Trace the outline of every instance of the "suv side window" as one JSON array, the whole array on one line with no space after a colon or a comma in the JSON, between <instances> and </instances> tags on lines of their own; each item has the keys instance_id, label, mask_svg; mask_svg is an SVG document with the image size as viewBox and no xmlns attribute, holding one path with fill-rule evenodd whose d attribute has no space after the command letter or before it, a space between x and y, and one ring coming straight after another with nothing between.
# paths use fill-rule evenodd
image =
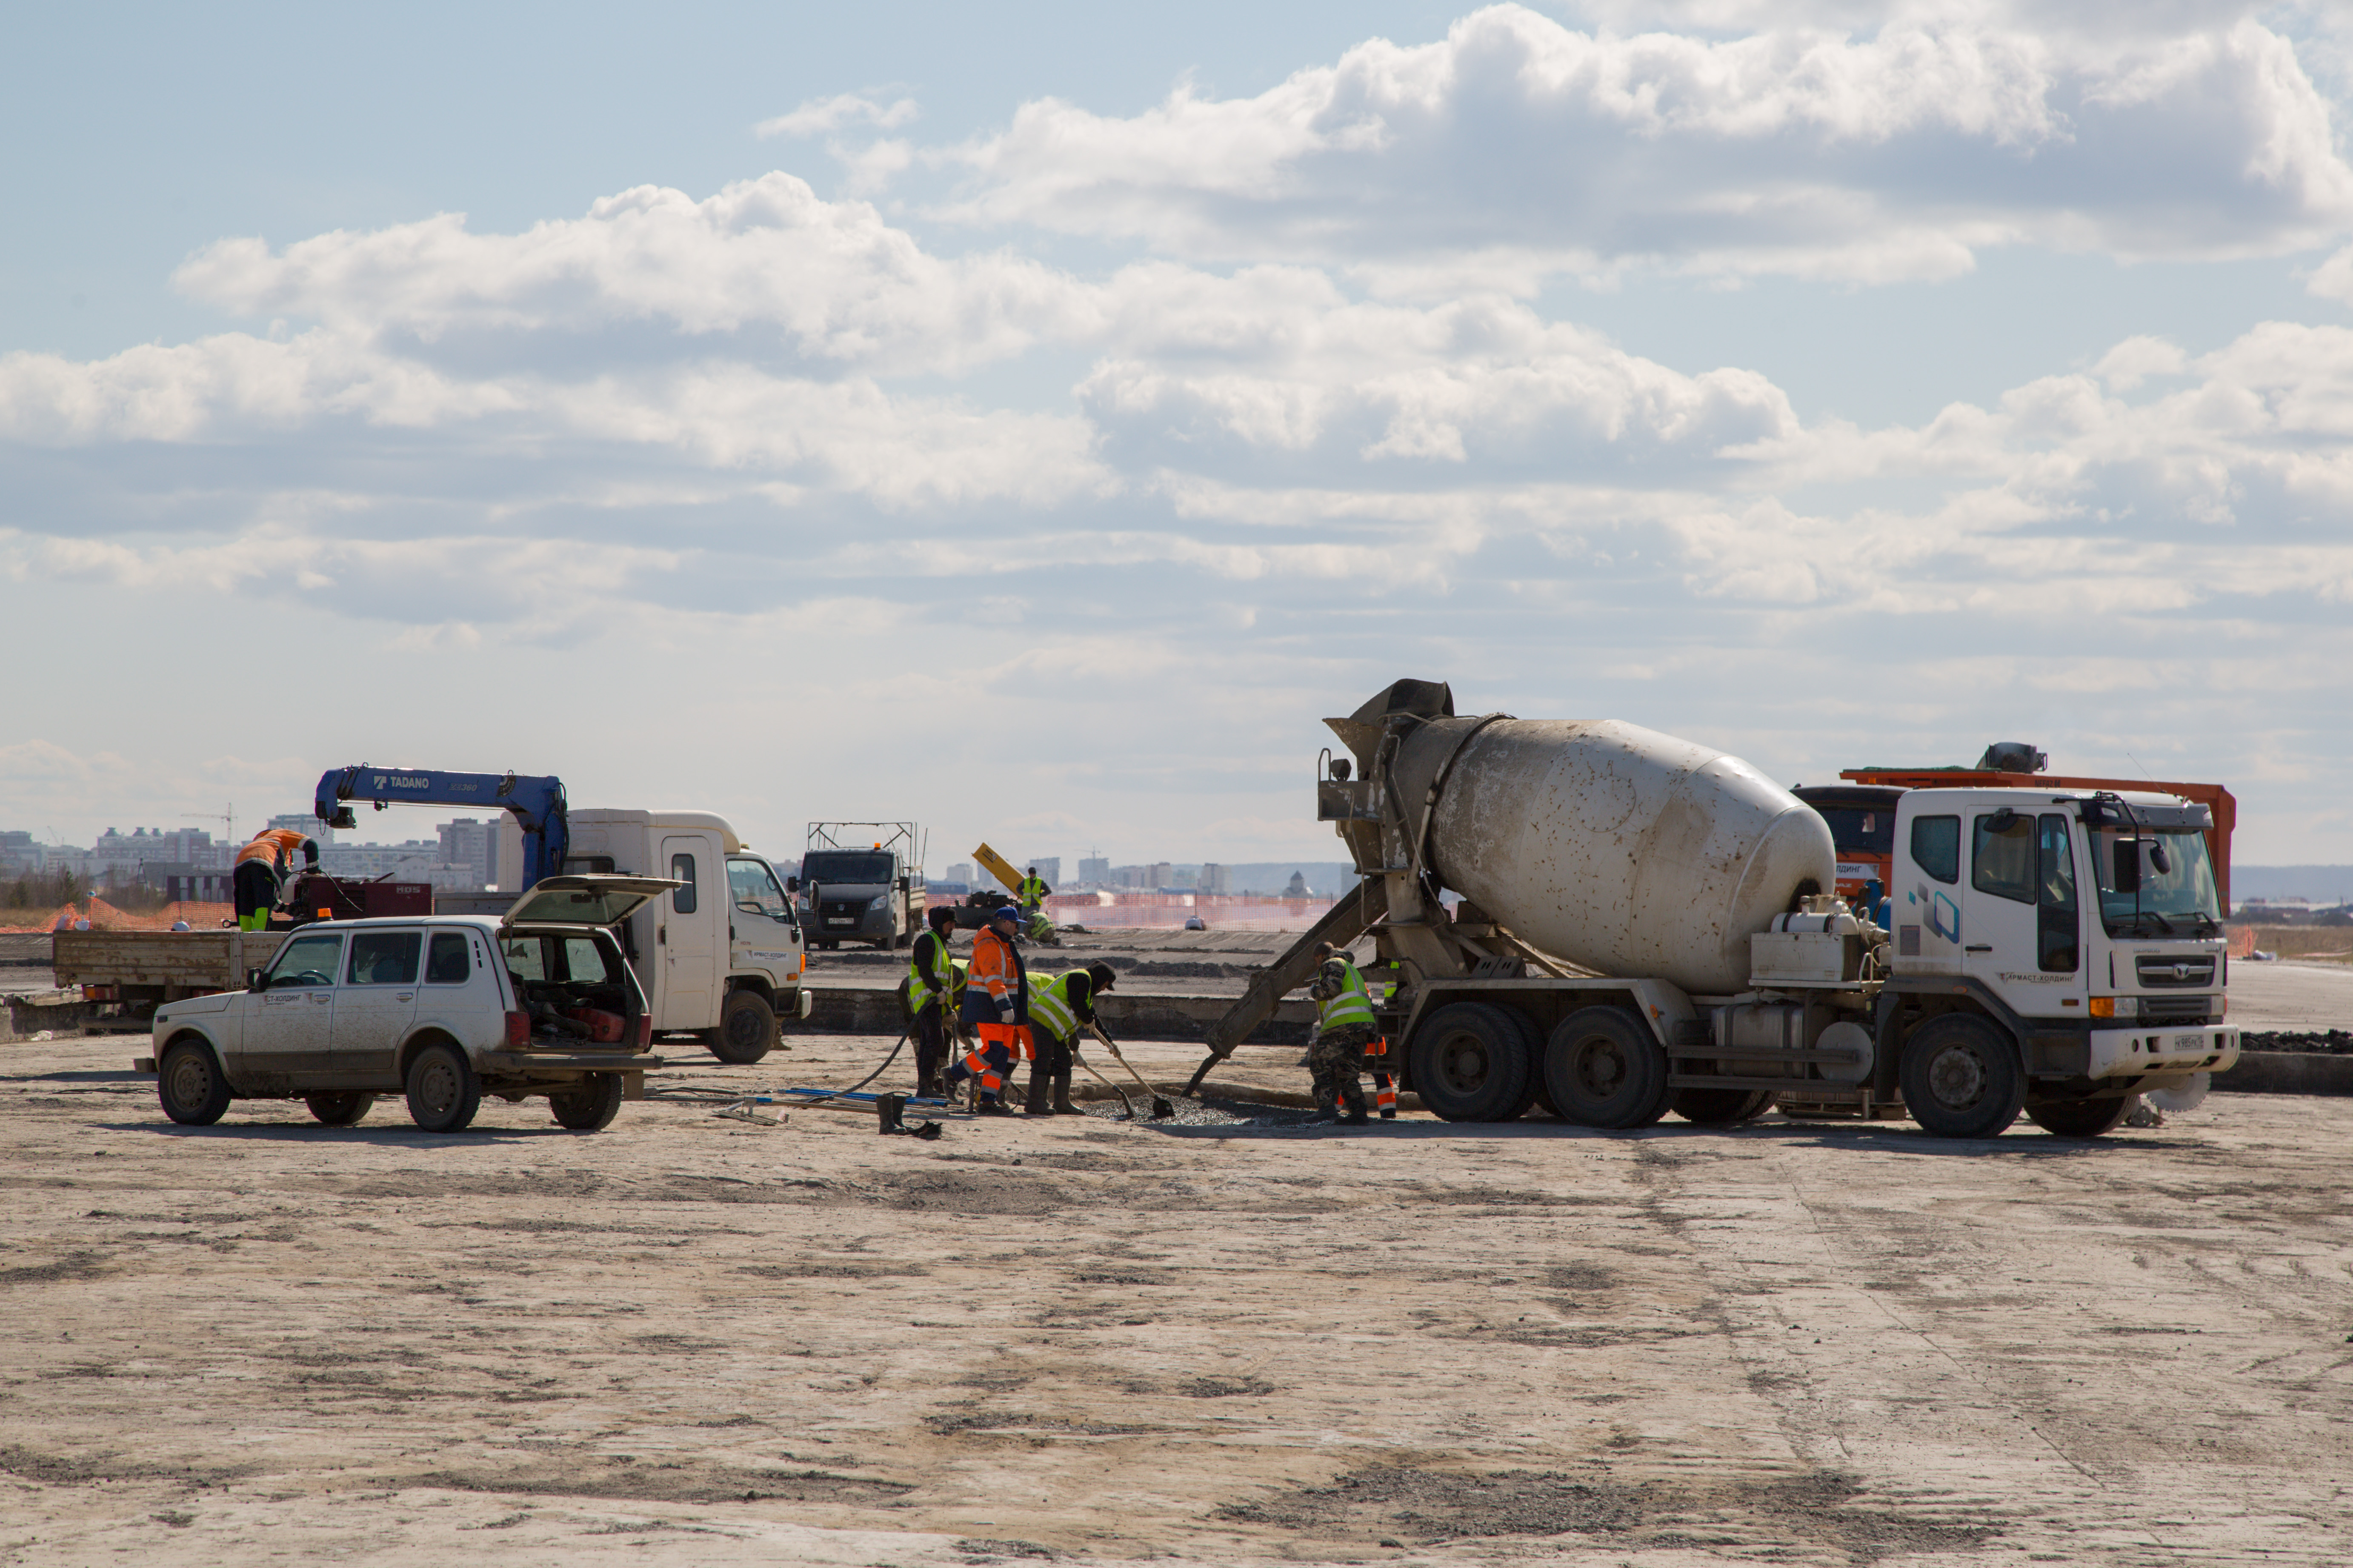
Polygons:
<instances>
[{"instance_id":1,"label":"suv side window","mask_svg":"<svg viewBox=\"0 0 2353 1568\"><path fill-rule=\"evenodd\" d=\"M416 981L423 934L416 931L363 931L353 935L346 983L357 984L413 984Z\"/></svg>"},{"instance_id":2,"label":"suv side window","mask_svg":"<svg viewBox=\"0 0 2353 1568\"><path fill-rule=\"evenodd\" d=\"M587 936L567 936L563 939L563 952L567 981L577 983L604 984L615 978L609 972L605 950L596 938Z\"/></svg>"},{"instance_id":3,"label":"suv side window","mask_svg":"<svg viewBox=\"0 0 2353 1568\"><path fill-rule=\"evenodd\" d=\"M515 977L522 981L543 982L549 978L544 953L543 939L535 935L506 938L501 943L502 952L507 967Z\"/></svg>"},{"instance_id":4,"label":"suv side window","mask_svg":"<svg viewBox=\"0 0 2353 1568\"><path fill-rule=\"evenodd\" d=\"M1957 815L1915 817L1911 827L1910 857L1933 879L1947 884L1957 882L1959 867L1959 819Z\"/></svg>"},{"instance_id":5,"label":"suv side window","mask_svg":"<svg viewBox=\"0 0 2353 1568\"><path fill-rule=\"evenodd\" d=\"M432 934L427 952L426 978L427 984L463 984L470 977L469 944L467 936L463 932L442 931Z\"/></svg>"},{"instance_id":6,"label":"suv side window","mask_svg":"<svg viewBox=\"0 0 2353 1568\"><path fill-rule=\"evenodd\" d=\"M2036 901L2037 859L2035 818L2009 811L1978 816L1975 818L1970 883L1975 889L2029 905Z\"/></svg>"},{"instance_id":7,"label":"suv side window","mask_svg":"<svg viewBox=\"0 0 2353 1568\"><path fill-rule=\"evenodd\" d=\"M670 873L672 879L681 880L686 885L673 889L673 911L682 914L696 913L697 906L695 874L695 858L691 854L674 854Z\"/></svg>"},{"instance_id":8,"label":"suv side window","mask_svg":"<svg viewBox=\"0 0 2353 1568\"><path fill-rule=\"evenodd\" d=\"M271 988L296 986L332 986L343 945L341 933L296 936L289 940L271 965L268 982Z\"/></svg>"}]
</instances>

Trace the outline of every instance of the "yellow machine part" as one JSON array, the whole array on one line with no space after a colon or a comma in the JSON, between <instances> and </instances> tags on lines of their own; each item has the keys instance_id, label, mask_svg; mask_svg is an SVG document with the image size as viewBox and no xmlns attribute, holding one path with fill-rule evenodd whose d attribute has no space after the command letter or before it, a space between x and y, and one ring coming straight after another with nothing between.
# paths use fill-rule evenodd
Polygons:
<instances>
[{"instance_id":1,"label":"yellow machine part","mask_svg":"<svg viewBox=\"0 0 2353 1568\"><path fill-rule=\"evenodd\" d=\"M973 852L976 862L998 879L1010 893L1018 891L1023 874L984 842Z\"/></svg>"}]
</instances>

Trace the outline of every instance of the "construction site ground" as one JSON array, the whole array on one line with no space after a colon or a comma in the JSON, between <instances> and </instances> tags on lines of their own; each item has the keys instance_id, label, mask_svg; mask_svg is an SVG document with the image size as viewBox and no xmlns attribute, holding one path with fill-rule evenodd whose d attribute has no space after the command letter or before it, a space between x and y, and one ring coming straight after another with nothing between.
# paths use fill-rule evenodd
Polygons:
<instances>
[{"instance_id":1,"label":"construction site ground","mask_svg":"<svg viewBox=\"0 0 2353 1568\"><path fill-rule=\"evenodd\" d=\"M351 1130L316 1126L298 1105L241 1102L215 1128L175 1128L127 1066L137 1038L16 1042L0 1047L0 1563L436 1564L488 1550L508 1563L1390 1563L2340 1564L2353 1556L2353 1209L2344 1190L2353 1100L2222 1094L2160 1126L2079 1145L2021 1127L1986 1144L1936 1142L1907 1124L1799 1123L1603 1134L1548 1123L1304 1128L1301 1113L1210 1100L1160 1128L1089 1117L951 1122L938 1142L879 1137L868 1114L802 1108L771 1129L712 1115L712 1104L632 1102L601 1135L564 1133L541 1103L490 1103L466 1135L420 1135L396 1102ZM655 1086L669 1092L850 1083L881 1059L889 1039L806 1035L754 1068L725 1068L687 1047ZM1211 1083L1301 1087L1296 1050L1253 1049ZM1181 1080L1198 1047L1134 1046L1154 1078Z\"/></svg>"}]
</instances>

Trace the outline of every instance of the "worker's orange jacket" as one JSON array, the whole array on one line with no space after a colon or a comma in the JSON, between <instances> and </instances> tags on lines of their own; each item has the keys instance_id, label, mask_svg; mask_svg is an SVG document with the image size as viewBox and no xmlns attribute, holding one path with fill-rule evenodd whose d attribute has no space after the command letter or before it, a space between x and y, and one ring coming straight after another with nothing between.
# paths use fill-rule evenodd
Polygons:
<instances>
[{"instance_id":1,"label":"worker's orange jacket","mask_svg":"<svg viewBox=\"0 0 2353 1568\"><path fill-rule=\"evenodd\" d=\"M1014 1008L1012 1022L1018 1024L1027 1022L1026 970L1016 949L991 928L986 927L976 933L968 969L963 1016L966 1021L996 1025L1003 1017L998 1003L1010 1000Z\"/></svg>"},{"instance_id":2,"label":"worker's orange jacket","mask_svg":"<svg viewBox=\"0 0 2353 1568\"><path fill-rule=\"evenodd\" d=\"M258 860L272 864L283 863L290 867L306 837L304 834L290 829L274 828L260 832L237 855L236 863Z\"/></svg>"}]
</instances>

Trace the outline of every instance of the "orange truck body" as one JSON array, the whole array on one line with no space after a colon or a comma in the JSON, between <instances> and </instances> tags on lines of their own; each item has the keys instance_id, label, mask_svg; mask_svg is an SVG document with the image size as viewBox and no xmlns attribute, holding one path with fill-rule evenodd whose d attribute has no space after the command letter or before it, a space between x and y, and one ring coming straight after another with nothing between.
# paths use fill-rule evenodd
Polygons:
<instances>
[{"instance_id":1,"label":"orange truck body","mask_svg":"<svg viewBox=\"0 0 2353 1568\"><path fill-rule=\"evenodd\" d=\"M2226 787L2210 784L2098 778L2041 773L2019 773L1957 767L1867 767L1842 771L1839 778L1856 784L1905 789L1968 787L1990 787L2076 791L2151 792L2176 795L2209 807L2214 825L2207 835L2221 906L2226 917L2232 909L2230 886L2232 837L2235 824L2235 798ZM1882 889L1890 886L1888 858L1840 847L1840 860L1876 860Z\"/></svg>"}]
</instances>

